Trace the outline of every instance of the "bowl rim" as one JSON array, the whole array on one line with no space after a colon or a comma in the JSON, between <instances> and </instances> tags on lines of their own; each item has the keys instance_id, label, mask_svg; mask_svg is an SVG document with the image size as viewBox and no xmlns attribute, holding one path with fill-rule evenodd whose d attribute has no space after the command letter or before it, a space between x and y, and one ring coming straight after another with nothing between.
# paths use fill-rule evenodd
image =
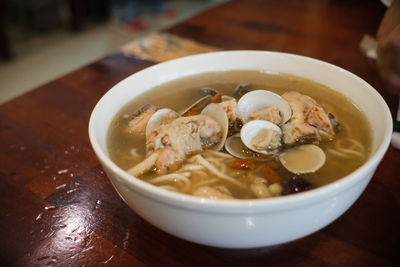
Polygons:
<instances>
[{"instance_id":1,"label":"bowl rim","mask_svg":"<svg viewBox=\"0 0 400 267\"><path fill-rule=\"evenodd\" d=\"M340 192L350 188L353 184L357 183L364 179L363 174L367 174L372 170L374 171L386 152L390 142L392 131L392 120L390 111L386 103L380 94L367 82L356 75L340 67L321 60L305 56L294 54L281 52L257 50L231 50L206 53L179 58L156 64L134 73L120 81L107 91L100 99L95 106L91 114L89 121L89 138L93 149L100 162L105 165L121 178L130 189L143 196L154 200L160 202L186 209L202 211L209 213L218 212L229 213L258 212L262 212L266 210L273 211L281 211L284 209L292 209L305 204L316 205L315 199L326 199L338 194ZM202 198L166 190L150 184L137 178L133 177L116 165L101 148L95 132L95 119L101 107L115 90L133 76L137 76L149 72L162 66L167 66L181 61L192 60L201 57L211 56L222 57L226 55L240 55L251 55L256 56L260 54L269 55L276 55L288 58L296 58L324 66L332 69L357 80L361 85L373 95L386 114L384 117L388 126L384 133L383 138L375 151L364 164L351 173L343 177L338 180L311 190L295 194L265 199L244 199L222 200Z\"/></svg>"}]
</instances>

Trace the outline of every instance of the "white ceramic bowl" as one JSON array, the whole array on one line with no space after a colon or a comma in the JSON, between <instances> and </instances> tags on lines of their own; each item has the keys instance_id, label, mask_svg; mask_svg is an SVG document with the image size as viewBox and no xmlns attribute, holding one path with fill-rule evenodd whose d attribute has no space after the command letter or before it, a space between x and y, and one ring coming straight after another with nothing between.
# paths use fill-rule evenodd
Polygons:
<instances>
[{"instance_id":1,"label":"white ceramic bowl","mask_svg":"<svg viewBox=\"0 0 400 267\"><path fill-rule=\"evenodd\" d=\"M89 136L94 150L111 182L124 201L139 215L153 225L177 237L201 244L219 247L234 248L251 248L278 244L301 238L322 228L336 219L350 207L364 190L388 147L392 131L392 120L388 107L380 95L366 82L348 71L325 62L301 56L283 53L259 51L231 51L202 54L178 59L155 65L134 74L117 84L103 96L94 109L89 122ZM189 75L221 70L263 70L291 74L307 78L326 85L340 92L352 100L358 107L364 111L373 127L373 137L372 154L366 163L349 175L331 184L309 191L297 194L269 199L253 200L213 200L194 197L161 189L132 177L113 163L108 156L106 145L107 132L111 121L120 108L136 96L153 87L166 82Z\"/></svg>"}]
</instances>

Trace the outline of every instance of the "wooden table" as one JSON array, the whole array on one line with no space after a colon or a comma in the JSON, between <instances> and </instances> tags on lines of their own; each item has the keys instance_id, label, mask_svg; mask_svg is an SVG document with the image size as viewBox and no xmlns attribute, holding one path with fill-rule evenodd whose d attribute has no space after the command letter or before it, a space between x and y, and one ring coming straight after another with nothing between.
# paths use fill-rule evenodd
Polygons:
<instances>
[{"instance_id":1,"label":"wooden table","mask_svg":"<svg viewBox=\"0 0 400 267\"><path fill-rule=\"evenodd\" d=\"M0 262L2 266L11 265L31 266L36 265L74 266L121 265L130 266L155 265L180 266L203 265L214 266L249 265L308 266L312 265L359 266L393 266L399 263L400 223L400 176L397 168L400 163L400 151L390 147L371 182L358 201L340 218L320 231L297 241L273 247L242 250L218 249L194 244L178 239L155 228L139 217L118 197L104 173L91 148L87 132L89 116L95 104L106 91L122 79L155 63L115 53L66 75L0 106L0 236ZM325 60L349 70L367 81L382 94L392 110L396 109L396 99L385 93L374 62L361 54L358 44L364 34L374 35L385 10L379 1L246 1L229 1L166 30L172 34L224 49L257 49L290 52Z\"/></svg>"}]
</instances>

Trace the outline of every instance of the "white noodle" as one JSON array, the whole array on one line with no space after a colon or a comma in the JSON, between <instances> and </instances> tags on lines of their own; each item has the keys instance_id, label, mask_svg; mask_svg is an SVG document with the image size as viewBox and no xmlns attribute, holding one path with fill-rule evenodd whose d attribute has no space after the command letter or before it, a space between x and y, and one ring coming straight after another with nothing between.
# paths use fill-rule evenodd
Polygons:
<instances>
[{"instance_id":1,"label":"white noodle","mask_svg":"<svg viewBox=\"0 0 400 267\"><path fill-rule=\"evenodd\" d=\"M345 158L349 157L349 156L342 152L343 153L336 151L338 150L336 150L329 148L330 149L326 149L325 152L330 154L334 154L333 155L338 157Z\"/></svg>"},{"instance_id":2,"label":"white noodle","mask_svg":"<svg viewBox=\"0 0 400 267\"><path fill-rule=\"evenodd\" d=\"M195 178L198 180L202 180L207 179L209 175L204 171L200 170L198 171L192 172L192 179Z\"/></svg>"},{"instance_id":3,"label":"white noodle","mask_svg":"<svg viewBox=\"0 0 400 267\"><path fill-rule=\"evenodd\" d=\"M196 155L196 156L192 157L207 169L213 174L220 178L230 182L240 187L245 188L245 186L244 185L233 178L227 175L226 175L218 170L213 166L206 160L200 155Z\"/></svg>"},{"instance_id":4,"label":"white noodle","mask_svg":"<svg viewBox=\"0 0 400 267\"><path fill-rule=\"evenodd\" d=\"M167 181L171 181L171 180L175 182L181 181L185 184L184 185L183 191L186 191L191 186L191 182L185 175L174 173L170 173L172 174L169 174L157 177L152 179L148 181L149 183L156 184Z\"/></svg>"},{"instance_id":5,"label":"white noodle","mask_svg":"<svg viewBox=\"0 0 400 267\"><path fill-rule=\"evenodd\" d=\"M179 168L178 172L185 171L201 170L205 168L204 167L200 165L194 164L188 164L184 165L180 170Z\"/></svg>"},{"instance_id":6,"label":"white noodle","mask_svg":"<svg viewBox=\"0 0 400 267\"><path fill-rule=\"evenodd\" d=\"M206 160L211 164L217 169L223 173L227 172L226 171L226 165L222 162L220 162L222 161L215 158L205 158L205 160Z\"/></svg>"},{"instance_id":7,"label":"white noodle","mask_svg":"<svg viewBox=\"0 0 400 267\"><path fill-rule=\"evenodd\" d=\"M142 157L140 153L138 152L136 148L132 148L130 151L131 156L135 158L139 158Z\"/></svg>"},{"instance_id":8,"label":"white noodle","mask_svg":"<svg viewBox=\"0 0 400 267\"><path fill-rule=\"evenodd\" d=\"M198 183L193 185L192 188L194 189L198 187L212 184L218 182L218 179L217 178L213 178L213 179L206 180L199 182Z\"/></svg>"},{"instance_id":9,"label":"white noodle","mask_svg":"<svg viewBox=\"0 0 400 267\"><path fill-rule=\"evenodd\" d=\"M337 148L336 150L332 149L326 149L325 152L328 153L332 154L338 157L344 158L348 158L352 156L357 156L363 158L364 156L364 154L360 152L354 150L342 148Z\"/></svg>"},{"instance_id":10,"label":"white noodle","mask_svg":"<svg viewBox=\"0 0 400 267\"><path fill-rule=\"evenodd\" d=\"M366 152L365 151L364 145L363 147L362 144L356 140L351 138L347 139L347 141L351 143L356 149L357 150L361 152L362 153Z\"/></svg>"},{"instance_id":11,"label":"white noodle","mask_svg":"<svg viewBox=\"0 0 400 267\"><path fill-rule=\"evenodd\" d=\"M363 158L365 157L365 148L357 141L351 138L345 138L347 139L338 140L335 144L335 149L327 149L326 152L334 155L338 157L347 158L352 157L350 156L355 156Z\"/></svg>"},{"instance_id":12,"label":"white noodle","mask_svg":"<svg viewBox=\"0 0 400 267\"><path fill-rule=\"evenodd\" d=\"M159 153L160 152L154 152L148 157L133 167L127 170L128 173L136 177L148 171L152 168L158 157Z\"/></svg>"},{"instance_id":13,"label":"white noodle","mask_svg":"<svg viewBox=\"0 0 400 267\"><path fill-rule=\"evenodd\" d=\"M180 174L186 177L190 177L191 175L191 173L189 172L182 172L177 174Z\"/></svg>"},{"instance_id":14,"label":"white noodle","mask_svg":"<svg viewBox=\"0 0 400 267\"><path fill-rule=\"evenodd\" d=\"M193 156L191 157L186 160L188 163L197 164L197 163L194 157Z\"/></svg>"},{"instance_id":15,"label":"white noodle","mask_svg":"<svg viewBox=\"0 0 400 267\"><path fill-rule=\"evenodd\" d=\"M363 153L350 149L342 148L337 149L341 152L352 155L362 157L362 158L364 157Z\"/></svg>"}]
</instances>

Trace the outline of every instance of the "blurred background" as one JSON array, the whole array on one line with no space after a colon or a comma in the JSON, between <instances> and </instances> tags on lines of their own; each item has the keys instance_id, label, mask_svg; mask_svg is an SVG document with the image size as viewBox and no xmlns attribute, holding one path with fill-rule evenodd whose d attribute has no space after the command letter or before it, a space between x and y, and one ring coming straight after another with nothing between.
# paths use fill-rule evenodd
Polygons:
<instances>
[{"instance_id":1,"label":"blurred background","mask_svg":"<svg viewBox=\"0 0 400 267\"><path fill-rule=\"evenodd\" d=\"M179 22L204 10L228 0L0 0L0 104L81 66L87 64L100 57L117 50L122 46L149 33L163 29Z\"/></svg>"}]
</instances>

